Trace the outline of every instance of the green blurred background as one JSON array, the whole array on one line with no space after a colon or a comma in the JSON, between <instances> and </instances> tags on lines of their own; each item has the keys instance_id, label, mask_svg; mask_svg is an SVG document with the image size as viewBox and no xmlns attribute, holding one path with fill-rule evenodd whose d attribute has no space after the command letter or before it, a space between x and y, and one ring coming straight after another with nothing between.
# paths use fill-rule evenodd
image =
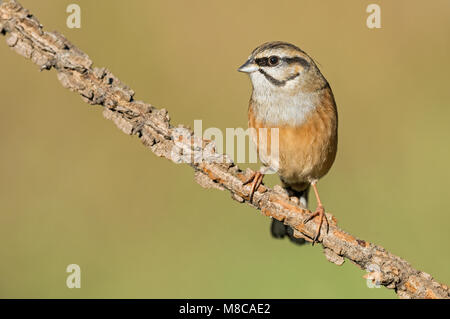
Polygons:
<instances>
[{"instance_id":1,"label":"green blurred background","mask_svg":"<svg viewBox=\"0 0 450 319\"><path fill-rule=\"evenodd\" d=\"M203 119L203 127L246 127L248 102L251 86L248 77L235 71L256 46L269 40L285 40L298 45L318 61L336 96L340 118L340 143L336 164L319 186L325 205L337 218L341 227L356 236L383 246L444 283L450 283L449 215L450 158L449 139L450 1L376 1L381 7L382 29L366 28L366 7L373 1L216 1L20 0L49 31L58 30L91 57L97 66L105 66L137 92L136 98L169 109L173 123L192 125L195 119ZM75 94L61 87L54 72L38 72L37 67L9 49L2 38L0 48L0 261L0 297L7 298L92 298L396 298L394 292L386 289L369 289L362 277L366 273L348 262L338 267L326 261L320 247L300 247L269 237L269 220L250 207L230 200L228 193L203 189L194 182L192 169L156 157L135 138L123 134L110 122L103 119L100 107L88 106ZM81 266L81 289L67 289L65 267L72 262ZM82 29L68 29L66 8L69 3L78 3L82 10ZM272 175L265 181L271 186L279 181Z\"/></svg>"}]
</instances>

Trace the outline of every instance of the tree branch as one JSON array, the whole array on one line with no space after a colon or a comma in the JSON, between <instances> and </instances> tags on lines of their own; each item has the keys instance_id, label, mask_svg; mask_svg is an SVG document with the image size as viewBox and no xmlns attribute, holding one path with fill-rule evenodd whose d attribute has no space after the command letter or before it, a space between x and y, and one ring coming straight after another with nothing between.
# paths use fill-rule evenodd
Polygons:
<instances>
[{"instance_id":1,"label":"tree branch","mask_svg":"<svg viewBox=\"0 0 450 319\"><path fill-rule=\"evenodd\" d=\"M6 44L17 53L29 59L43 70L55 69L59 80L64 87L79 94L86 103L93 105L100 105L104 107L104 117L114 122L124 133L138 136L146 147L157 155L177 162L187 157L194 160L188 164L195 170L195 179L202 187L229 190L233 199L250 205L260 210L262 214L281 221L293 228L296 236L311 240L318 225L317 218L306 224L302 223L309 214L294 198L290 198L279 185L271 189L261 185L249 203L249 185L244 186L243 182L253 173L250 169L243 171L230 160L228 156L215 151L214 142L195 137L189 128L182 126L173 127L170 123L168 112L164 109L158 109L149 104L134 100L134 92L124 84L107 69L92 67L93 63L86 54L74 46L61 34L54 32L46 32L36 18L14 0L4 2L0 1L0 33L6 36ZM337 265L342 265L345 257L361 268L371 270L366 277L390 289L394 289L400 298L450 298L450 292L448 287L435 281L429 274L416 270L406 261L390 253L381 247L356 238L337 227L335 218L327 213L330 224L328 234L324 228L318 239L323 245L326 258Z\"/></svg>"}]
</instances>

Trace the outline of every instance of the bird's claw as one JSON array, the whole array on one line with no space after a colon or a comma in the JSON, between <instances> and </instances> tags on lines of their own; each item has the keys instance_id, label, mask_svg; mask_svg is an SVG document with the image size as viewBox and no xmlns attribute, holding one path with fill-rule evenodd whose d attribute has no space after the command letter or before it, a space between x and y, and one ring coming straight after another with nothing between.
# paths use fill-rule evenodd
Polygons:
<instances>
[{"instance_id":1,"label":"bird's claw","mask_svg":"<svg viewBox=\"0 0 450 319\"><path fill-rule=\"evenodd\" d=\"M244 182L243 181L243 185L247 185L247 184L251 183L251 187L249 195L249 201L252 202L253 196L255 192L262 183L264 176L265 175L258 171L256 171L251 175L249 179Z\"/></svg>"},{"instance_id":2,"label":"bird's claw","mask_svg":"<svg viewBox=\"0 0 450 319\"><path fill-rule=\"evenodd\" d=\"M320 218L319 225L313 238L312 245L314 245L318 238L320 234L321 229L323 222L324 218L325 219L327 226L327 234L329 230L329 225L328 220L325 214L325 210L323 206L321 205L319 205L316 210L316 211L306 218L303 222L303 224L305 224L317 216Z\"/></svg>"}]
</instances>

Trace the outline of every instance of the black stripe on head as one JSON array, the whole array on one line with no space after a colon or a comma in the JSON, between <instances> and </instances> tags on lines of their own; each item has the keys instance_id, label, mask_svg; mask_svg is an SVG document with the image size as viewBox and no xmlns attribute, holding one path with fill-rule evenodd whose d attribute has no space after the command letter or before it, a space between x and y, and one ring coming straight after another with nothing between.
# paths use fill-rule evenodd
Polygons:
<instances>
[{"instance_id":1,"label":"black stripe on head","mask_svg":"<svg viewBox=\"0 0 450 319\"><path fill-rule=\"evenodd\" d=\"M309 62L305 59L301 57L297 56L293 57L285 57L281 59L288 64L298 64L302 65L305 69L308 69L310 66Z\"/></svg>"},{"instance_id":2,"label":"black stripe on head","mask_svg":"<svg viewBox=\"0 0 450 319\"><path fill-rule=\"evenodd\" d=\"M289 81L290 81L294 79L300 75L300 73L296 73L284 80L280 80L276 79L261 69L259 69L259 72L264 75L266 79L274 85L277 86L283 86Z\"/></svg>"},{"instance_id":3,"label":"black stripe on head","mask_svg":"<svg viewBox=\"0 0 450 319\"><path fill-rule=\"evenodd\" d=\"M256 64L261 67L262 66L269 66L269 61L267 57L262 57L264 58L256 58L255 61Z\"/></svg>"},{"instance_id":4,"label":"black stripe on head","mask_svg":"<svg viewBox=\"0 0 450 319\"><path fill-rule=\"evenodd\" d=\"M309 62L305 59L301 57L297 56L293 57L286 57L280 58L276 56L272 56L275 57L281 60L290 65L291 64L298 64L302 65L307 70L310 66ZM264 57L260 58L256 58L255 61L256 64L261 67L270 66L274 66L278 65L278 63L271 65L269 59L272 57Z\"/></svg>"}]
</instances>

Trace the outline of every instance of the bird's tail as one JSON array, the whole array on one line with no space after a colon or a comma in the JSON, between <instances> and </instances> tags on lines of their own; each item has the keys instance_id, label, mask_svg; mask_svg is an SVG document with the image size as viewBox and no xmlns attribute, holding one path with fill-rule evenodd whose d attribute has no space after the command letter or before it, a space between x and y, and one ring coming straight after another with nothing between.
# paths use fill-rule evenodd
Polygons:
<instances>
[{"instance_id":1,"label":"bird's tail","mask_svg":"<svg viewBox=\"0 0 450 319\"><path fill-rule=\"evenodd\" d=\"M290 226L286 225L282 222L272 218L271 231L271 235L275 238L283 239L286 235L293 243L301 245L307 242L302 238L297 238L293 236L294 230ZM302 204L306 209L308 205L309 185L305 190L301 191L296 191L290 188L286 188L290 196L294 196L299 198L301 204Z\"/></svg>"}]
</instances>

